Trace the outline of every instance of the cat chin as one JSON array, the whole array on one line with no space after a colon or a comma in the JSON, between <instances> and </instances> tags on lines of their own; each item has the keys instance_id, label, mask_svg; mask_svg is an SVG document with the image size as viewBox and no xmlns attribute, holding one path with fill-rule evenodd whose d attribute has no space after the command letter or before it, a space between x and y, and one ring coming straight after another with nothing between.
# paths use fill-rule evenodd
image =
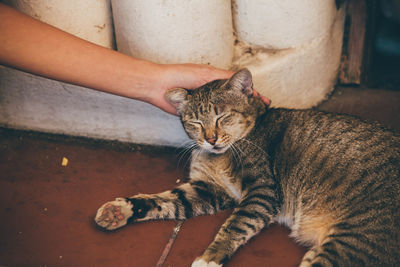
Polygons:
<instances>
[{"instance_id":1,"label":"cat chin","mask_svg":"<svg viewBox=\"0 0 400 267\"><path fill-rule=\"evenodd\" d=\"M228 149L230 147L224 147L216 149L214 148L210 150L209 151L214 154L221 154L225 153Z\"/></svg>"},{"instance_id":2,"label":"cat chin","mask_svg":"<svg viewBox=\"0 0 400 267\"><path fill-rule=\"evenodd\" d=\"M217 149L213 148L208 148L200 147L202 148L201 150L206 153L215 154L222 154L226 152L229 148L230 147L225 147Z\"/></svg>"},{"instance_id":3,"label":"cat chin","mask_svg":"<svg viewBox=\"0 0 400 267\"><path fill-rule=\"evenodd\" d=\"M229 148L229 146L217 147L210 144L206 142L205 142L201 145L200 146L201 148L206 151L213 154L222 154L226 152Z\"/></svg>"},{"instance_id":4,"label":"cat chin","mask_svg":"<svg viewBox=\"0 0 400 267\"><path fill-rule=\"evenodd\" d=\"M216 147L212 147L202 148L206 151L213 154L222 154L226 152L229 148L229 146L224 146L226 147L214 148Z\"/></svg>"}]
</instances>

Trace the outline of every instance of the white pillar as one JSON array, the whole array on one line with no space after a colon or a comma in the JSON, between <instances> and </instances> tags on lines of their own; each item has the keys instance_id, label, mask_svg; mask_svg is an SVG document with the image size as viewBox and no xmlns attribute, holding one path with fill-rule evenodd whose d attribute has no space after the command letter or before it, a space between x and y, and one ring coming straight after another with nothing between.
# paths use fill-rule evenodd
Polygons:
<instances>
[{"instance_id":1,"label":"white pillar","mask_svg":"<svg viewBox=\"0 0 400 267\"><path fill-rule=\"evenodd\" d=\"M298 46L309 42L316 38L326 35L332 25L336 15L336 10L335 1L331 0L278 0L234 0L233 9L236 32L240 40L248 44L253 45L267 49L284 49Z\"/></svg>"},{"instance_id":2,"label":"white pillar","mask_svg":"<svg viewBox=\"0 0 400 267\"><path fill-rule=\"evenodd\" d=\"M113 48L113 30L110 4L110 0L47 0L43 1L37 0L6 0L5 2L11 6L32 17L47 23L86 40L109 48Z\"/></svg>"},{"instance_id":3,"label":"white pillar","mask_svg":"<svg viewBox=\"0 0 400 267\"><path fill-rule=\"evenodd\" d=\"M333 88L340 59L343 31L344 9L336 10L334 0L233 0L233 10L229 0L113 0L112 5L118 49L122 52L136 57L161 63L207 63L222 68L249 68L253 75L255 88L264 95L272 99L273 106L296 108L306 108L314 106L324 99ZM170 115L149 104L46 79L0 66L0 124L16 128L28 129L156 145L178 145L188 140L177 116ZM112 30L109 0L5 0L18 9L34 17L92 42L112 48ZM238 43L234 46L233 27L237 31ZM232 27L232 9L234 23Z\"/></svg>"},{"instance_id":4,"label":"white pillar","mask_svg":"<svg viewBox=\"0 0 400 267\"><path fill-rule=\"evenodd\" d=\"M160 63L196 63L209 64L222 68L230 68L233 55L233 35L231 9L231 3L227 0L198 0L194 1L180 0L169 1L163 0L112 0L112 6L118 51L140 58Z\"/></svg>"},{"instance_id":5,"label":"white pillar","mask_svg":"<svg viewBox=\"0 0 400 267\"><path fill-rule=\"evenodd\" d=\"M323 101L332 90L336 80L337 72L340 62L345 14L344 8L337 11L334 0L299 0L295 1L285 0L276 1L268 0L235 0L234 9L235 28L240 42L236 45L235 62L235 68L247 67L252 72L255 86L258 91L272 100L272 105L276 107L299 108L310 108Z\"/></svg>"}]
</instances>

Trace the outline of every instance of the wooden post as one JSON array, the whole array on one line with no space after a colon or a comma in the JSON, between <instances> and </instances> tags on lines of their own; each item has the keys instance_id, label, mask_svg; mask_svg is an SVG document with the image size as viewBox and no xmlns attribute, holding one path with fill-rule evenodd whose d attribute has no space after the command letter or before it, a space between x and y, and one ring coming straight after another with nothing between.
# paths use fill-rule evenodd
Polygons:
<instances>
[{"instance_id":1,"label":"wooden post","mask_svg":"<svg viewBox=\"0 0 400 267\"><path fill-rule=\"evenodd\" d=\"M345 26L341 64L339 74L339 84L353 84L360 85L367 82L369 76L368 74L372 61L373 46L375 34L375 28L377 12L377 0L349 0L347 4L347 14Z\"/></svg>"}]
</instances>

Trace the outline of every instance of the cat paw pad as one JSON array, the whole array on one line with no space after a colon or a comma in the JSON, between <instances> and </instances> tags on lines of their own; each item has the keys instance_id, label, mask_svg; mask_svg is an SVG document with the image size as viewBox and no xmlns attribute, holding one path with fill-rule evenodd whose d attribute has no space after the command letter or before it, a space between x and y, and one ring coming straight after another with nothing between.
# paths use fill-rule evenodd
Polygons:
<instances>
[{"instance_id":1,"label":"cat paw pad","mask_svg":"<svg viewBox=\"0 0 400 267\"><path fill-rule=\"evenodd\" d=\"M128 201L124 198L118 198L114 201L108 202L98 209L95 219L96 223L100 226L108 230L113 230L121 227L127 224L128 219L133 215L133 210L132 212L133 205Z\"/></svg>"}]
</instances>

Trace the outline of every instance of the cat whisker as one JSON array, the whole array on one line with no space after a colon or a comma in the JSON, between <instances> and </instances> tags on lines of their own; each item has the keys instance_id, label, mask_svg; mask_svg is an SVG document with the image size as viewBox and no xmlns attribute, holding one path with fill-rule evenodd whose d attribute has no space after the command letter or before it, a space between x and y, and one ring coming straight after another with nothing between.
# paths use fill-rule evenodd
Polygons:
<instances>
[{"instance_id":1,"label":"cat whisker","mask_svg":"<svg viewBox=\"0 0 400 267\"><path fill-rule=\"evenodd\" d=\"M240 154L244 155L243 151L237 146L235 146L235 143L233 143L229 145L229 146L233 152L233 154L232 152L235 162L236 160L236 165L240 166L241 167L242 177L243 175L243 168L244 170L242 158Z\"/></svg>"},{"instance_id":2,"label":"cat whisker","mask_svg":"<svg viewBox=\"0 0 400 267\"><path fill-rule=\"evenodd\" d=\"M178 157L182 157L181 156L186 154L188 150L191 150L194 145L196 145L194 141L193 140L189 140L187 141L186 141L180 146L175 149L175 151L176 153L179 149L180 150L178 154Z\"/></svg>"},{"instance_id":3,"label":"cat whisker","mask_svg":"<svg viewBox=\"0 0 400 267\"><path fill-rule=\"evenodd\" d=\"M186 168L189 163L190 165L192 155L192 151L197 147L193 146L188 149L187 150L185 154L185 155L182 156L181 159L185 158L185 163L183 165L184 170Z\"/></svg>"},{"instance_id":4,"label":"cat whisker","mask_svg":"<svg viewBox=\"0 0 400 267\"><path fill-rule=\"evenodd\" d=\"M186 158L185 163L183 167L186 168L187 165L190 160L191 156L186 156L189 154L197 147L197 145L194 141L190 140L190 141L185 142L183 146L180 147L182 150L179 152L178 157L179 158L178 163L177 165L180 166L182 161L182 160Z\"/></svg>"},{"instance_id":5,"label":"cat whisker","mask_svg":"<svg viewBox=\"0 0 400 267\"><path fill-rule=\"evenodd\" d=\"M197 146L197 149L193 150L192 155L192 160L195 161L196 161L199 156L204 150L205 149L200 148L202 147Z\"/></svg>"},{"instance_id":6,"label":"cat whisker","mask_svg":"<svg viewBox=\"0 0 400 267\"><path fill-rule=\"evenodd\" d=\"M176 151L183 148L187 147L193 144L194 143L196 143L192 140L190 139L188 140L187 140L182 144L176 148Z\"/></svg>"}]
</instances>

